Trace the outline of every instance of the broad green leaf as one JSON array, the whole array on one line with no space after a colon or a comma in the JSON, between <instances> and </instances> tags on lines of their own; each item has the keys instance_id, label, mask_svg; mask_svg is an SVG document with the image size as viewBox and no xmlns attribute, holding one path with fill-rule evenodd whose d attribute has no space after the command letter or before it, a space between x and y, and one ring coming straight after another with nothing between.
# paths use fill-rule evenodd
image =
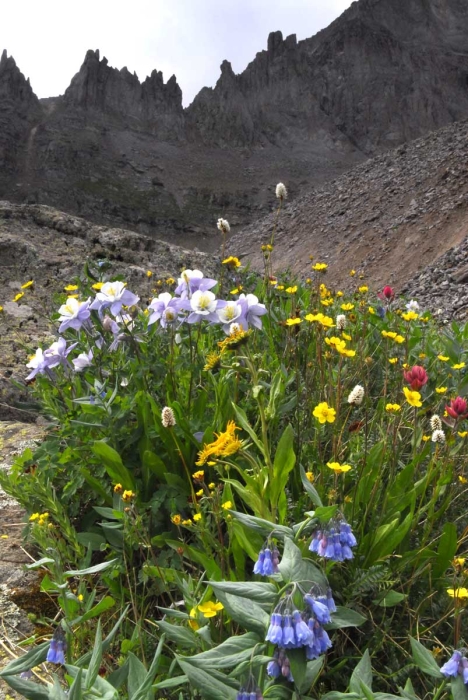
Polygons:
<instances>
[{"instance_id":1,"label":"broad green leaf","mask_svg":"<svg viewBox=\"0 0 468 700\"><path fill-rule=\"evenodd\" d=\"M324 664L325 656L322 656L314 660L308 661L306 666L306 670L303 681L299 688L300 692L304 693L308 692L311 687L315 682L319 676Z\"/></svg>"},{"instance_id":2,"label":"broad green leaf","mask_svg":"<svg viewBox=\"0 0 468 700\"><path fill-rule=\"evenodd\" d=\"M234 595L218 590L217 595L218 600L224 605L225 611L230 617L248 630L257 633L263 639L267 631L269 624L269 616L260 605L249 598Z\"/></svg>"},{"instance_id":3,"label":"broad green leaf","mask_svg":"<svg viewBox=\"0 0 468 700\"><path fill-rule=\"evenodd\" d=\"M128 469L124 465L118 452L104 441L96 441L92 448L94 453L101 459L106 470L114 483L120 483L124 489L131 490L135 490L135 485L133 477Z\"/></svg>"},{"instance_id":4,"label":"broad green leaf","mask_svg":"<svg viewBox=\"0 0 468 700\"><path fill-rule=\"evenodd\" d=\"M334 629L338 629L346 627L353 627L360 626L368 619L356 611L342 606L337 606L336 612L331 614L332 622L324 626L327 630Z\"/></svg>"},{"instance_id":5,"label":"broad green leaf","mask_svg":"<svg viewBox=\"0 0 468 700\"><path fill-rule=\"evenodd\" d=\"M273 479L269 486L271 503L277 506L280 494L283 493L289 478L289 474L295 466L296 456L294 450L294 430L289 422L282 434L278 443L274 459L273 468Z\"/></svg>"},{"instance_id":6,"label":"broad green leaf","mask_svg":"<svg viewBox=\"0 0 468 700\"><path fill-rule=\"evenodd\" d=\"M153 689L157 690L170 689L179 686L188 682L188 677L185 675L175 677L166 679L157 683L153 685Z\"/></svg>"},{"instance_id":7,"label":"broad green leaf","mask_svg":"<svg viewBox=\"0 0 468 700\"><path fill-rule=\"evenodd\" d=\"M130 607L128 605L123 611L116 623L102 643L102 650L103 654L108 648L113 641L119 629L122 622L126 616ZM88 651L78 659L75 663L77 667L83 668L88 664L92 654L92 652Z\"/></svg>"},{"instance_id":8,"label":"broad green leaf","mask_svg":"<svg viewBox=\"0 0 468 700\"><path fill-rule=\"evenodd\" d=\"M218 582L210 581L209 583L215 591L222 591L236 596L246 597L259 602L268 603L272 604L276 601L277 595L277 589L275 585L265 582L234 582L222 581Z\"/></svg>"},{"instance_id":9,"label":"broad green leaf","mask_svg":"<svg viewBox=\"0 0 468 700\"><path fill-rule=\"evenodd\" d=\"M81 570L72 570L64 572L64 576L68 578L88 575L100 572L105 570L111 567L118 559L113 559L106 562L101 563Z\"/></svg>"},{"instance_id":10,"label":"broad green leaf","mask_svg":"<svg viewBox=\"0 0 468 700\"><path fill-rule=\"evenodd\" d=\"M407 595L393 590L388 590L384 594L382 598L373 600L373 603L382 607L393 607L401 602L407 598Z\"/></svg>"},{"instance_id":11,"label":"broad green leaf","mask_svg":"<svg viewBox=\"0 0 468 700\"><path fill-rule=\"evenodd\" d=\"M438 548L437 553L437 558L432 568L434 578L437 578L443 575L449 566L451 561L454 557L458 546L456 526L452 523L448 522L443 526Z\"/></svg>"},{"instance_id":12,"label":"broad green leaf","mask_svg":"<svg viewBox=\"0 0 468 700\"><path fill-rule=\"evenodd\" d=\"M369 652L367 649L351 675L349 686L350 691L359 694L361 691L361 681L370 689L372 689L372 667Z\"/></svg>"},{"instance_id":13,"label":"broad green leaf","mask_svg":"<svg viewBox=\"0 0 468 700\"><path fill-rule=\"evenodd\" d=\"M213 668L219 669L236 667L238 664L251 659L255 649L255 653L261 654L265 649L265 645L257 634L250 632L243 635L231 637L216 647L200 654L190 657L190 663L201 668L205 668L208 671Z\"/></svg>"},{"instance_id":14,"label":"broad green leaf","mask_svg":"<svg viewBox=\"0 0 468 700\"><path fill-rule=\"evenodd\" d=\"M440 669L432 654L418 641L410 636L410 638L413 659L416 665L425 673L435 678L443 678Z\"/></svg>"},{"instance_id":15,"label":"broad green leaf","mask_svg":"<svg viewBox=\"0 0 468 700\"><path fill-rule=\"evenodd\" d=\"M307 492L315 506L320 507L324 506L318 493L312 483L308 479L305 470L301 465L300 471L302 483L306 492Z\"/></svg>"},{"instance_id":16,"label":"broad green leaf","mask_svg":"<svg viewBox=\"0 0 468 700\"><path fill-rule=\"evenodd\" d=\"M55 563L55 560L47 557L44 557L31 564L24 565L26 569L35 569L40 567L41 566L45 566L46 564Z\"/></svg>"},{"instance_id":17,"label":"broad green leaf","mask_svg":"<svg viewBox=\"0 0 468 700\"><path fill-rule=\"evenodd\" d=\"M111 608L115 605L115 600L110 596L105 596L102 600L85 613L78 619L80 624L100 615Z\"/></svg>"},{"instance_id":18,"label":"broad green leaf","mask_svg":"<svg viewBox=\"0 0 468 700\"><path fill-rule=\"evenodd\" d=\"M168 545L177 551L183 548L183 553L188 559L197 563L203 567L210 578L222 579L222 573L220 568L212 557L200 551L195 547L186 544L178 540L166 540L166 544Z\"/></svg>"},{"instance_id":19,"label":"broad green leaf","mask_svg":"<svg viewBox=\"0 0 468 700\"><path fill-rule=\"evenodd\" d=\"M291 673L294 679L294 682L297 688L302 688L305 679L307 668L307 660L304 652L304 648L296 648L287 650L287 655L290 662Z\"/></svg>"},{"instance_id":20,"label":"broad green leaf","mask_svg":"<svg viewBox=\"0 0 468 700\"><path fill-rule=\"evenodd\" d=\"M231 403L232 407L236 416L236 421L240 427L247 432L252 440L259 450L264 457L265 453L264 446L257 436L255 431L250 424L244 411L238 406L234 403Z\"/></svg>"},{"instance_id":21,"label":"broad green leaf","mask_svg":"<svg viewBox=\"0 0 468 700\"><path fill-rule=\"evenodd\" d=\"M3 677L7 684L22 696L31 700L51 700L50 690L53 688L49 683L46 686L37 684L30 681L24 680L15 675Z\"/></svg>"},{"instance_id":22,"label":"broad green leaf","mask_svg":"<svg viewBox=\"0 0 468 700\"><path fill-rule=\"evenodd\" d=\"M165 635L163 634L160 639L150 666L143 681L130 700L145 700L152 697L153 695L151 688L153 682L160 664L161 656L162 651L165 639Z\"/></svg>"},{"instance_id":23,"label":"broad green leaf","mask_svg":"<svg viewBox=\"0 0 468 700\"><path fill-rule=\"evenodd\" d=\"M92 687L98 675L102 659L102 635L101 622L99 619L97 626L94 645L90 662L86 673L85 682L88 692Z\"/></svg>"},{"instance_id":24,"label":"broad green leaf","mask_svg":"<svg viewBox=\"0 0 468 700\"><path fill-rule=\"evenodd\" d=\"M281 525L275 524L267 520L235 511L230 511L230 514L242 523L256 532L258 532L266 537L270 535L274 531L276 537L293 537L293 531L291 528Z\"/></svg>"},{"instance_id":25,"label":"broad green leaf","mask_svg":"<svg viewBox=\"0 0 468 700\"><path fill-rule=\"evenodd\" d=\"M129 664L128 679L128 692L130 699L135 694L138 689L144 682L147 672L145 667L141 661L131 652L128 655Z\"/></svg>"},{"instance_id":26,"label":"broad green leaf","mask_svg":"<svg viewBox=\"0 0 468 700\"><path fill-rule=\"evenodd\" d=\"M451 678L451 684L450 684L453 700L468 700L468 692L466 686L463 681L463 677L459 675L455 678Z\"/></svg>"},{"instance_id":27,"label":"broad green leaf","mask_svg":"<svg viewBox=\"0 0 468 700\"><path fill-rule=\"evenodd\" d=\"M97 533L91 532L78 532L76 535L78 542L87 548L90 547L92 551L100 551L101 545L106 544L106 538L102 535Z\"/></svg>"},{"instance_id":28,"label":"broad green leaf","mask_svg":"<svg viewBox=\"0 0 468 700\"><path fill-rule=\"evenodd\" d=\"M45 661L50 644L50 642L45 642L30 649L27 653L12 661L0 671L0 677L5 677L9 675L15 675L27 671Z\"/></svg>"},{"instance_id":29,"label":"broad green leaf","mask_svg":"<svg viewBox=\"0 0 468 700\"><path fill-rule=\"evenodd\" d=\"M197 689L205 700L236 700L237 694L236 690L231 687L225 682L223 682L213 675L191 664L189 659L184 659L181 657L176 657L180 667L189 680L190 685Z\"/></svg>"},{"instance_id":30,"label":"broad green leaf","mask_svg":"<svg viewBox=\"0 0 468 700\"><path fill-rule=\"evenodd\" d=\"M82 700L82 682L83 670L80 668L70 688L68 696L68 700Z\"/></svg>"},{"instance_id":31,"label":"broad green leaf","mask_svg":"<svg viewBox=\"0 0 468 700\"><path fill-rule=\"evenodd\" d=\"M285 537L284 542L284 550L279 565L279 569L285 583L292 582L298 582L302 580L302 573L303 569L302 565L303 561L301 552L295 543L289 537Z\"/></svg>"},{"instance_id":32,"label":"broad green leaf","mask_svg":"<svg viewBox=\"0 0 468 700\"><path fill-rule=\"evenodd\" d=\"M174 625L166 621L159 620L157 623L159 627L165 634L168 639L175 642L179 645L186 647L194 648L197 647L197 638L190 628L179 625Z\"/></svg>"}]
</instances>

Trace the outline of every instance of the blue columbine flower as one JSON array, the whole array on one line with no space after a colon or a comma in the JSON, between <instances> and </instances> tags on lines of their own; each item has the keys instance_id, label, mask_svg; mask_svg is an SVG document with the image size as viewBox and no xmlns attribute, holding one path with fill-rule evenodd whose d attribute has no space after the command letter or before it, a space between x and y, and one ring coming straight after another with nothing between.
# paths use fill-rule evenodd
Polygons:
<instances>
[{"instance_id":1,"label":"blue columbine flower","mask_svg":"<svg viewBox=\"0 0 468 700\"><path fill-rule=\"evenodd\" d=\"M46 660L49 662L59 664L65 664L65 659L66 643L65 636L61 628L57 628L50 643L50 646L47 655Z\"/></svg>"},{"instance_id":2,"label":"blue columbine flower","mask_svg":"<svg viewBox=\"0 0 468 700\"><path fill-rule=\"evenodd\" d=\"M462 655L460 651L455 651L452 656L441 668L441 673L447 677L456 677L463 671L462 660Z\"/></svg>"},{"instance_id":3,"label":"blue columbine flower","mask_svg":"<svg viewBox=\"0 0 468 700\"><path fill-rule=\"evenodd\" d=\"M271 617L270 625L269 626L266 637L266 641L270 641L274 644L280 645L282 644L283 634L282 624L283 620L282 613L274 612Z\"/></svg>"}]
</instances>

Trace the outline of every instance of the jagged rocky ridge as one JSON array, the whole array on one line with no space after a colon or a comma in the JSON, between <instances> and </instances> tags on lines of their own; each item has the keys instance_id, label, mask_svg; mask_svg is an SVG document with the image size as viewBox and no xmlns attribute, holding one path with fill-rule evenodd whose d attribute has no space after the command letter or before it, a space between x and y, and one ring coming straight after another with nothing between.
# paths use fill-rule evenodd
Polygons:
<instances>
[{"instance_id":1,"label":"jagged rocky ridge","mask_svg":"<svg viewBox=\"0 0 468 700\"><path fill-rule=\"evenodd\" d=\"M358 0L330 26L312 38L297 42L294 34L284 39L279 31L269 35L267 51L261 51L239 76L225 60L216 87L203 89L189 107L183 110L180 89L174 76L166 83L156 70L142 83L126 69L112 69L97 51L89 51L82 66L63 96L38 101L12 59L3 54L0 64L0 196L19 201L47 203L102 223L121 224L154 235L179 236L181 240L199 239L213 230L217 216L227 217L234 227L247 224L268 209L272 194L267 188L280 179L288 181L292 196L308 184L318 184L345 171L371 155L468 116L468 6L465 0Z\"/></svg>"}]
</instances>

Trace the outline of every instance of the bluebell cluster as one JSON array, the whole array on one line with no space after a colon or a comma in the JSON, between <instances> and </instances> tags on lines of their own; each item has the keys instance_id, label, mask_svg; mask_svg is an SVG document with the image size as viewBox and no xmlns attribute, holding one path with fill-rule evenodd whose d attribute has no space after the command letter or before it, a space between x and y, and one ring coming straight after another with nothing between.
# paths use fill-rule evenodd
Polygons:
<instances>
[{"instance_id":1,"label":"bluebell cluster","mask_svg":"<svg viewBox=\"0 0 468 700\"><path fill-rule=\"evenodd\" d=\"M241 688L239 692L237 693L236 700L263 700L262 691L257 687L252 688L254 689L249 690L247 685L247 689Z\"/></svg>"},{"instance_id":2,"label":"bluebell cluster","mask_svg":"<svg viewBox=\"0 0 468 700\"><path fill-rule=\"evenodd\" d=\"M288 599L281 602L272 614L266 637L266 640L278 646L278 650L285 652L289 649L298 648L305 648L307 659L311 660L317 658L333 645L323 625L331 622L331 614L336 608L330 589L326 594L321 593L317 595L311 592L303 596L307 607L303 612L296 609L291 610L287 607ZM290 675L283 670L285 663L280 664L276 657L271 665L272 675Z\"/></svg>"},{"instance_id":3,"label":"bluebell cluster","mask_svg":"<svg viewBox=\"0 0 468 700\"><path fill-rule=\"evenodd\" d=\"M276 649L275 651L273 660L268 663L267 668L267 672L269 676L276 679L282 676L291 682L295 682L290 669L290 663L288 658L284 649Z\"/></svg>"},{"instance_id":4,"label":"bluebell cluster","mask_svg":"<svg viewBox=\"0 0 468 700\"><path fill-rule=\"evenodd\" d=\"M271 546L268 542L267 545L262 548L259 553L258 558L254 566L253 573L265 576L270 576L273 574L279 573L278 565L280 561L279 556L279 552L276 546Z\"/></svg>"},{"instance_id":5,"label":"bluebell cluster","mask_svg":"<svg viewBox=\"0 0 468 700\"><path fill-rule=\"evenodd\" d=\"M340 562L353 558L353 553L351 548L356 546L357 542L350 525L343 519L330 521L326 528L316 531L313 536L309 549L320 556L329 559Z\"/></svg>"},{"instance_id":6,"label":"bluebell cluster","mask_svg":"<svg viewBox=\"0 0 468 700\"><path fill-rule=\"evenodd\" d=\"M455 651L452 656L440 669L442 674L447 677L453 677L462 676L464 684L468 684L468 659L463 655L461 651Z\"/></svg>"},{"instance_id":7,"label":"bluebell cluster","mask_svg":"<svg viewBox=\"0 0 468 700\"><path fill-rule=\"evenodd\" d=\"M66 642L64 633L59 626L54 633L53 637L50 643L50 646L47 654L46 661L53 663L60 664L64 664L65 660Z\"/></svg>"}]
</instances>

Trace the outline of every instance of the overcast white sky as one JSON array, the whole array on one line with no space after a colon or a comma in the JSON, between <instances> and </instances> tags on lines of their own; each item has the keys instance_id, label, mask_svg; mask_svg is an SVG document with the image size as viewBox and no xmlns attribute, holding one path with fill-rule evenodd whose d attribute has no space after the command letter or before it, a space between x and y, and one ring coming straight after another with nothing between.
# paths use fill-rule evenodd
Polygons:
<instances>
[{"instance_id":1,"label":"overcast white sky","mask_svg":"<svg viewBox=\"0 0 468 700\"><path fill-rule=\"evenodd\" d=\"M0 52L5 48L31 82L32 87L39 97L55 96L63 93L82 63L86 50L100 48L101 56L106 56L111 66L119 68L125 66L142 80L155 68L163 72L166 82L174 73L183 91L186 106L203 86L214 86L219 76L219 67L223 59L231 61L235 73L241 72L260 50L265 49L269 32L281 30L284 36L296 32L298 39L310 37L335 19L351 4L351 0L82 0L14 0L1 3Z\"/></svg>"}]
</instances>

